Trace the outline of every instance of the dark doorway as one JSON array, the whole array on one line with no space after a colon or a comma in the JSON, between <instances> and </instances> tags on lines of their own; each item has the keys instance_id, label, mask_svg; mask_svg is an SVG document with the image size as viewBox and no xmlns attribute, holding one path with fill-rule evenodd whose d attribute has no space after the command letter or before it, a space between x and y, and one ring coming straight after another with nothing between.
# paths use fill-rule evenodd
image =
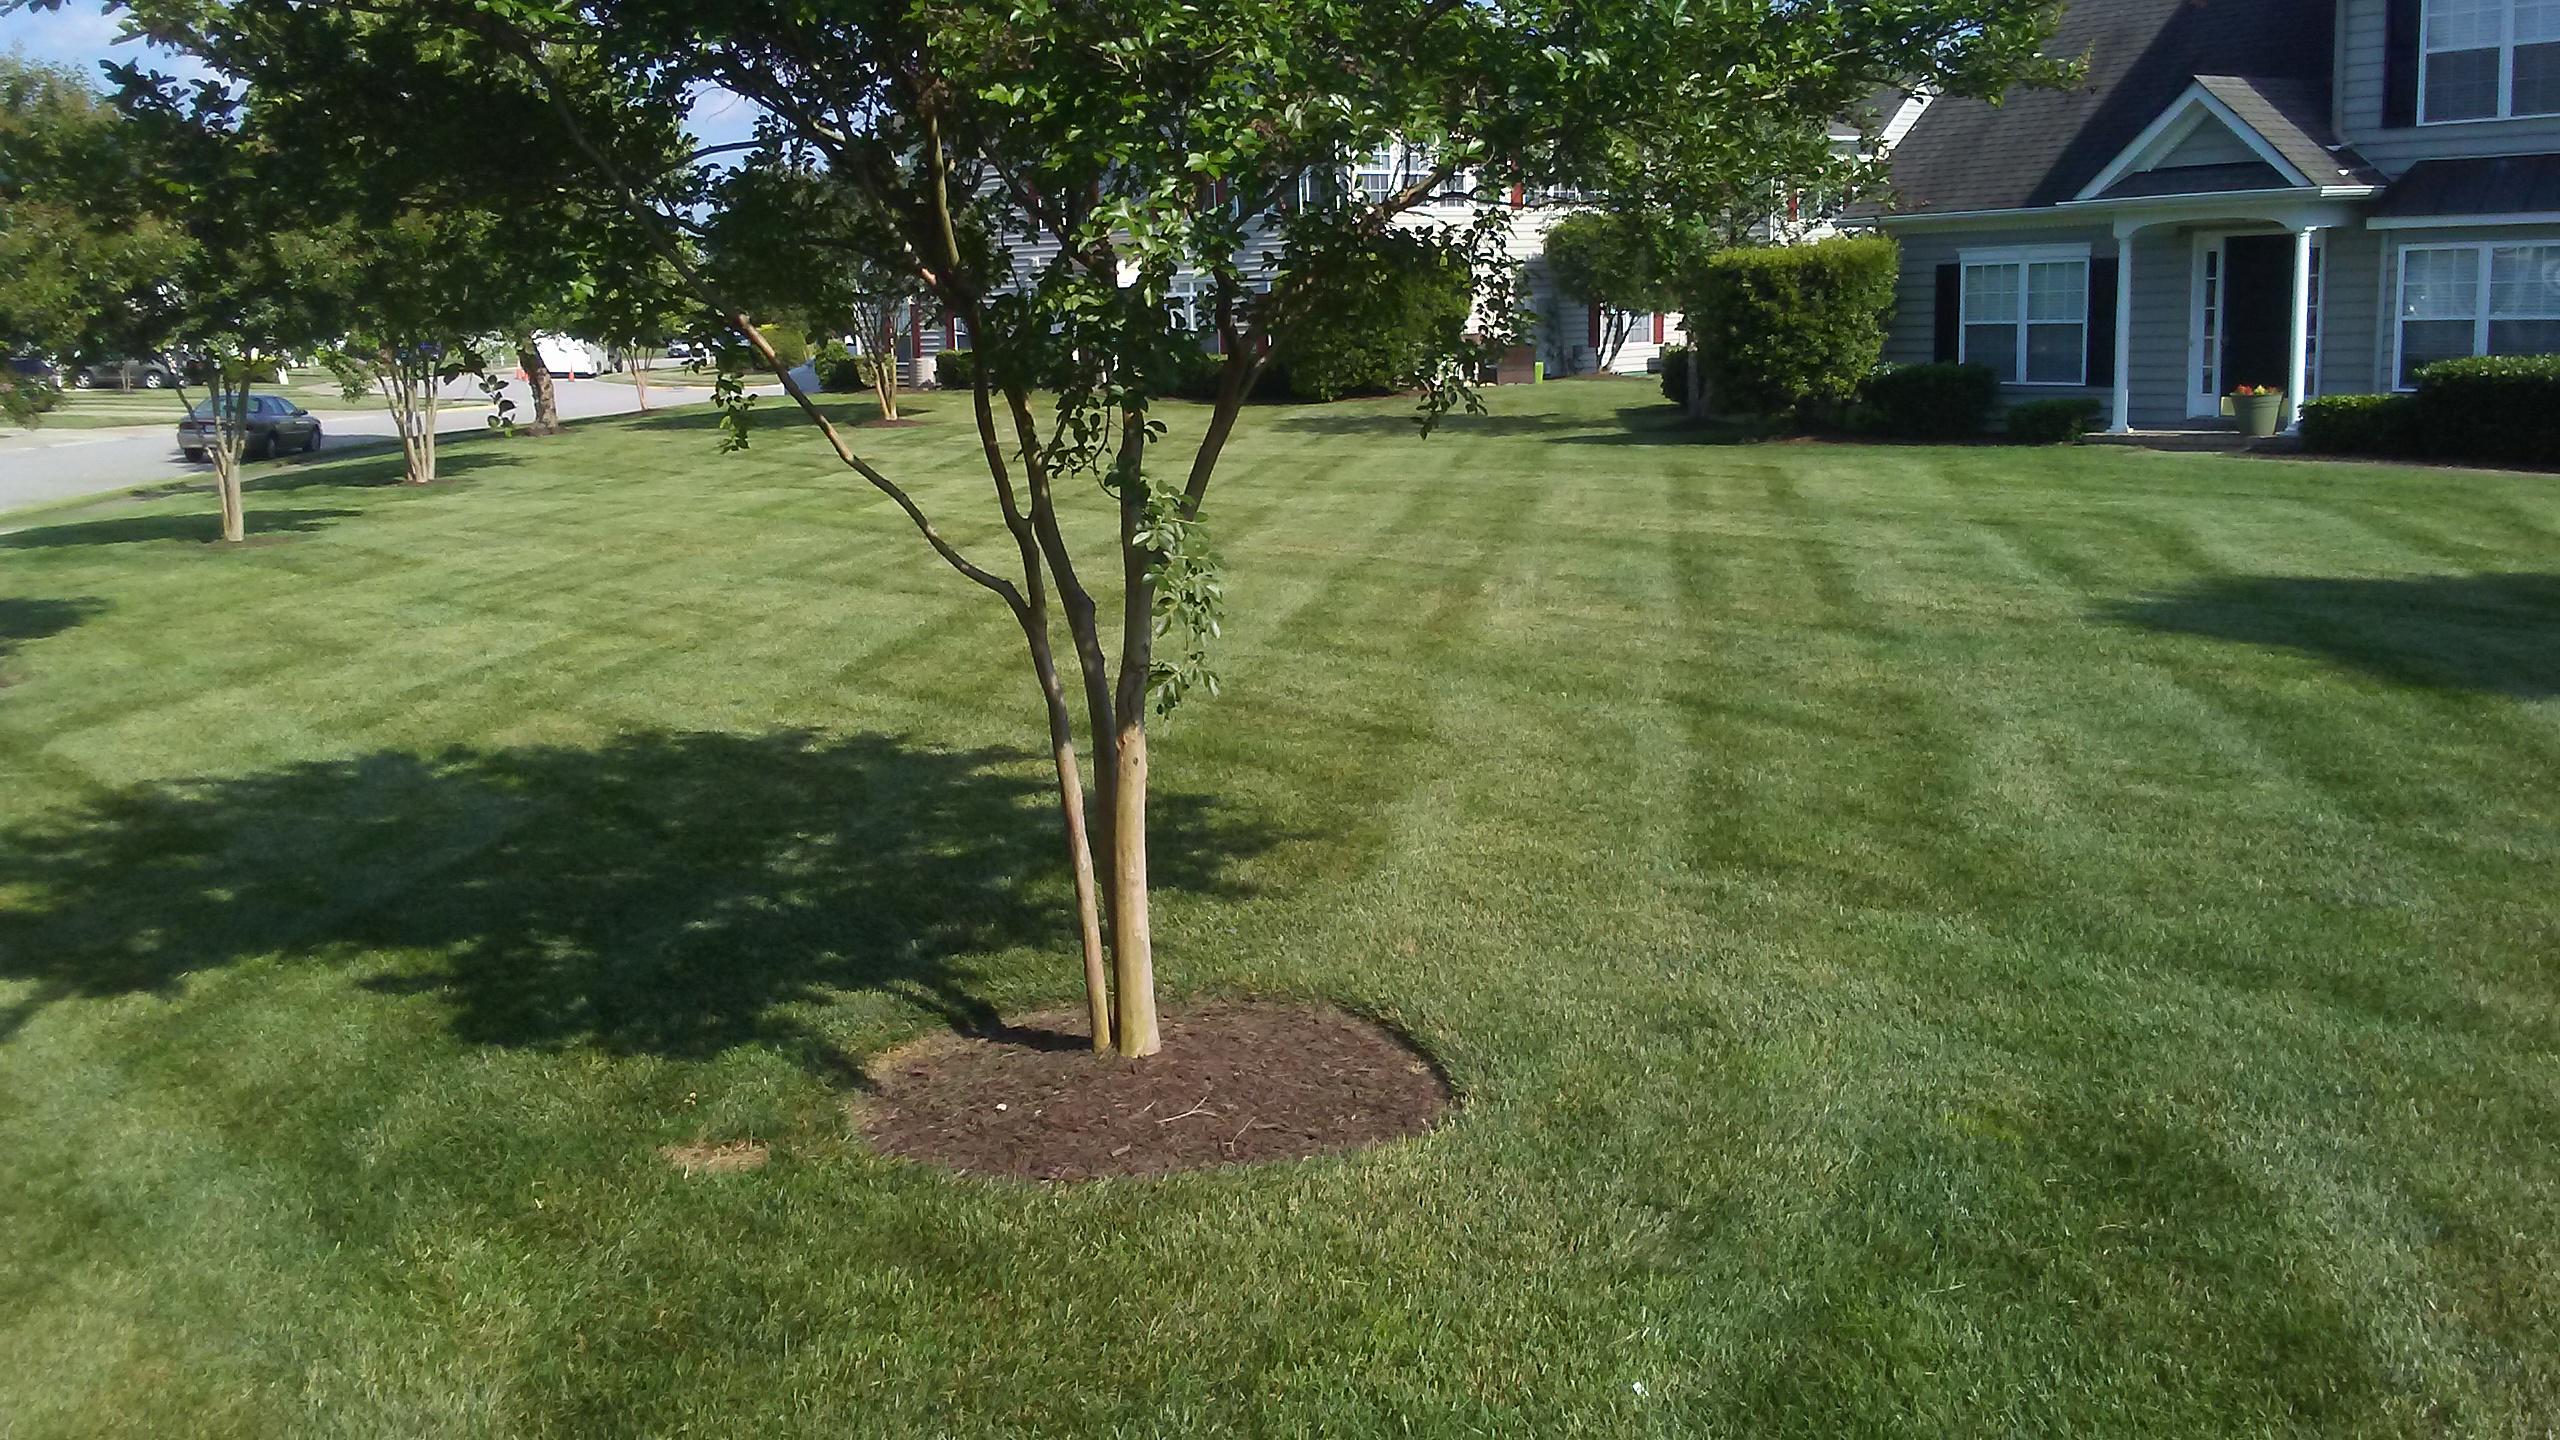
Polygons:
<instances>
[{"instance_id":1,"label":"dark doorway","mask_svg":"<svg viewBox=\"0 0 2560 1440\"><path fill-rule=\"evenodd\" d=\"M2231 236L2224 244L2224 329L2221 382L2225 395L2244 385L2288 389L2290 376L2294 243L2290 235Z\"/></svg>"}]
</instances>

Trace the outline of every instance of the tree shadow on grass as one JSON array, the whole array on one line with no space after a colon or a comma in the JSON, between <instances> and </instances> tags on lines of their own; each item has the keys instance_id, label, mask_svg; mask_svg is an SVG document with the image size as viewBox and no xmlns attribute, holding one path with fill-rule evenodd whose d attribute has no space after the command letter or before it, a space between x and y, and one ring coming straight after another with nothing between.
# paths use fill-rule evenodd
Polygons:
<instances>
[{"instance_id":1,"label":"tree shadow on grass","mask_svg":"<svg viewBox=\"0 0 2560 1440\"><path fill-rule=\"evenodd\" d=\"M397 488L405 481L405 463L395 442L386 442L389 447L379 452L359 451L309 457L250 478L243 487L250 494L280 494L315 488ZM475 443L466 448L439 450L436 485L420 489L434 489L484 471L519 467L526 462L520 455L502 447L506 441ZM450 447L453 438L447 437L441 444Z\"/></svg>"},{"instance_id":2,"label":"tree shadow on grass","mask_svg":"<svg viewBox=\"0 0 2560 1440\"><path fill-rule=\"evenodd\" d=\"M1770 427L1754 422L1695 422L1675 406L1660 404L1628 404L1603 417L1566 413L1507 415L1450 415L1442 419L1431 439L1469 436L1537 438L1553 444L1598 445L1733 445L1770 439ZM1273 420L1272 428L1309 434L1417 438L1421 433L1414 414L1318 407Z\"/></svg>"},{"instance_id":3,"label":"tree shadow on grass","mask_svg":"<svg viewBox=\"0 0 2560 1440\"><path fill-rule=\"evenodd\" d=\"M2537 699L2560 696L2560 574L2508 573L2380 579L2223 576L2171 594L2119 602L2102 611L2104 619L2158 631L2292 649L2349 665L2406 686Z\"/></svg>"},{"instance_id":4,"label":"tree shadow on grass","mask_svg":"<svg viewBox=\"0 0 2560 1440\"><path fill-rule=\"evenodd\" d=\"M36 598L0 597L0 662L6 662L23 643L52 637L73 628L106 608L104 601L86 597L65 600ZM0 669L0 687L10 683L7 672Z\"/></svg>"},{"instance_id":5,"label":"tree shadow on grass","mask_svg":"<svg viewBox=\"0 0 2560 1440\"><path fill-rule=\"evenodd\" d=\"M682 409L604 418L620 421L627 429L654 432L693 432L708 435L718 430L722 413L714 406L695 405ZM830 393L812 396L826 416L840 428L855 429L868 428L877 432L878 409L867 394ZM799 407L785 395L760 395L751 413L750 437L771 430L814 428ZM902 392L899 408L902 418L929 424L943 407L941 403L917 404L907 397L914 392Z\"/></svg>"},{"instance_id":6,"label":"tree shadow on grass","mask_svg":"<svg viewBox=\"0 0 2560 1440\"><path fill-rule=\"evenodd\" d=\"M0 1013L0 1041L52 1002L163 990L187 976L260 956L385 967L363 982L382 993L438 995L460 1039L503 1047L597 1046L609 1052L698 1059L741 1044L773 1043L839 1082L855 1079L853 1067L792 1013L846 992L887 991L969 1033L1002 1033L996 1009L978 994L977 958L1022 945L1055 950L1062 975L1076 973L1074 920L1051 784L1039 765L1011 752L921 749L888 737L646 733L602 746L375 754L242 776L134 788L0 839L0 892L21 897L0 913L0 979L33 982L34 992ZM1239 894L1227 866L1275 843L1271 830L1230 818L1203 796L1159 793L1154 810L1152 877L1159 890Z\"/></svg>"},{"instance_id":7,"label":"tree shadow on grass","mask_svg":"<svg viewBox=\"0 0 2560 1440\"><path fill-rule=\"evenodd\" d=\"M104 546L178 540L211 544L219 539L220 517L210 513L150 514L42 526L0 534L0 550ZM250 540L307 533L323 529L328 522L359 514L354 510L323 508L252 510L246 515L246 531Z\"/></svg>"}]
</instances>

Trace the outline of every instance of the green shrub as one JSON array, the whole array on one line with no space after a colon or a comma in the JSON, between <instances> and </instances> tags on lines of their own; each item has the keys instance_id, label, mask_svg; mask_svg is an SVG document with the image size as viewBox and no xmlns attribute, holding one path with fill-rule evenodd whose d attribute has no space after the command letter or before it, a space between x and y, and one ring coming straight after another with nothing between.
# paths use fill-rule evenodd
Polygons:
<instances>
[{"instance_id":1,"label":"green shrub","mask_svg":"<svg viewBox=\"0 0 2560 1440\"><path fill-rule=\"evenodd\" d=\"M1932 363L1888 368L1873 375L1865 385L1864 402L1876 432L1894 438L1928 440L1967 439L1982 432L1998 397L1998 378L1990 368L1977 364Z\"/></svg>"},{"instance_id":2,"label":"green shrub","mask_svg":"<svg viewBox=\"0 0 2560 1440\"><path fill-rule=\"evenodd\" d=\"M1690 349L1684 345L1666 345L1660 352L1660 377L1663 394L1671 403L1685 407L1689 400L1689 379Z\"/></svg>"},{"instance_id":3,"label":"green shrub","mask_svg":"<svg viewBox=\"0 0 2560 1440\"><path fill-rule=\"evenodd\" d=\"M1811 245L1727 250L1710 258L1687 308L1692 333L1700 337L1708 384L1719 411L1806 416L1847 405L1881 358L1885 320L1894 300L1899 255L1893 241L1879 237L1843 237Z\"/></svg>"},{"instance_id":4,"label":"green shrub","mask_svg":"<svg viewBox=\"0 0 2560 1440\"><path fill-rule=\"evenodd\" d=\"M830 392L851 392L867 390L871 384L870 366L866 358L856 354L840 340L829 340L819 347L812 362L822 388Z\"/></svg>"},{"instance_id":5,"label":"green shrub","mask_svg":"<svg viewBox=\"0 0 2560 1440\"><path fill-rule=\"evenodd\" d=\"M2043 445L2075 444L2096 425L2099 409L2097 401L2083 397L2057 397L2024 402L2012 407L2006 414L2007 432L2012 439L2024 444Z\"/></svg>"},{"instance_id":6,"label":"green shrub","mask_svg":"<svg viewBox=\"0 0 2560 1440\"><path fill-rule=\"evenodd\" d=\"M976 383L976 357L973 350L964 348L942 350L937 358L935 370L936 384L946 390L973 389Z\"/></svg>"},{"instance_id":7,"label":"green shrub","mask_svg":"<svg viewBox=\"0 0 2560 1440\"><path fill-rule=\"evenodd\" d=\"M762 334L785 369L796 368L810 359L810 348L805 334L797 328L783 324L764 326Z\"/></svg>"},{"instance_id":8,"label":"green shrub","mask_svg":"<svg viewBox=\"0 0 2560 1440\"><path fill-rule=\"evenodd\" d=\"M1474 308L1471 284L1463 263L1440 251L1417 247L1377 254L1375 263L1352 273L1274 348L1273 363L1284 371L1291 393L1304 400L1328 401L1352 394L1393 392L1420 384L1433 357L1454 353L1461 345Z\"/></svg>"},{"instance_id":9,"label":"green shrub","mask_svg":"<svg viewBox=\"0 0 2560 1440\"><path fill-rule=\"evenodd\" d=\"M2419 371L2413 416L2416 439L2423 452L2433 457L2543 466L2560 464L2560 356L2494 356L2444 360Z\"/></svg>"},{"instance_id":10,"label":"green shrub","mask_svg":"<svg viewBox=\"0 0 2560 1440\"><path fill-rule=\"evenodd\" d=\"M2358 455L2409 455L2420 450L2415 398L2403 395L2355 394L2313 398L2302 406L2301 438L2305 449L2315 453Z\"/></svg>"}]
</instances>

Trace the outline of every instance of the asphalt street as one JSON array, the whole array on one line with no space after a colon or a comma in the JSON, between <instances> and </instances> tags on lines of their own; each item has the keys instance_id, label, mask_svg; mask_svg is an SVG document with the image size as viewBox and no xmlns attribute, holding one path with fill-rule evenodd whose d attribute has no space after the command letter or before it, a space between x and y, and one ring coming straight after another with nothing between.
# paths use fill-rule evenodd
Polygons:
<instances>
[{"instance_id":1,"label":"asphalt street","mask_svg":"<svg viewBox=\"0 0 2560 1440\"><path fill-rule=\"evenodd\" d=\"M174 422L127 429L0 432L0 515L31 506L175 480L210 472L210 465L188 463L176 449ZM615 380L563 380L555 383L561 417L572 420L629 413L640 408L636 387ZM323 411L324 451L394 445L397 436L387 410ZM447 390L454 407L439 413L440 435L485 431L489 412L475 382L462 381ZM699 387L651 386L650 408L666 408L708 397ZM519 420L530 416L530 398L522 384L507 385Z\"/></svg>"}]
</instances>

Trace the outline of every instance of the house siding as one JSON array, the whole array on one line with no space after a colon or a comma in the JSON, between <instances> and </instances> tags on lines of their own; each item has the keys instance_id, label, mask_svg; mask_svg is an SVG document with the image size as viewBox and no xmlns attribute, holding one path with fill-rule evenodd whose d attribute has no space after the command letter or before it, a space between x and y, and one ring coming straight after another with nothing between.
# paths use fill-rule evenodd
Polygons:
<instances>
[{"instance_id":1,"label":"house siding","mask_svg":"<svg viewBox=\"0 0 2560 1440\"><path fill-rule=\"evenodd\" d=\"M2336 104L2339 134L2386 175L2394 179L2422 160L2560 151L2560 117L2480 121L2398 128L2384 126L2387 0L2340 0L2340 39L2336 83Z\"/></svg>"},{"instance_id":2,"label":"house siding","mask_svg":"<svg viewBox=\"0 0 2560 1440\"><path fill-rule=\"evenodd\" d=\"M2383 236L2357 226L2323 233L2320 373L2316 393L2322 395L2369 393L2381 388L2380 321L2386 303L2380 285Z\"/></svg>"}]
</instances>

